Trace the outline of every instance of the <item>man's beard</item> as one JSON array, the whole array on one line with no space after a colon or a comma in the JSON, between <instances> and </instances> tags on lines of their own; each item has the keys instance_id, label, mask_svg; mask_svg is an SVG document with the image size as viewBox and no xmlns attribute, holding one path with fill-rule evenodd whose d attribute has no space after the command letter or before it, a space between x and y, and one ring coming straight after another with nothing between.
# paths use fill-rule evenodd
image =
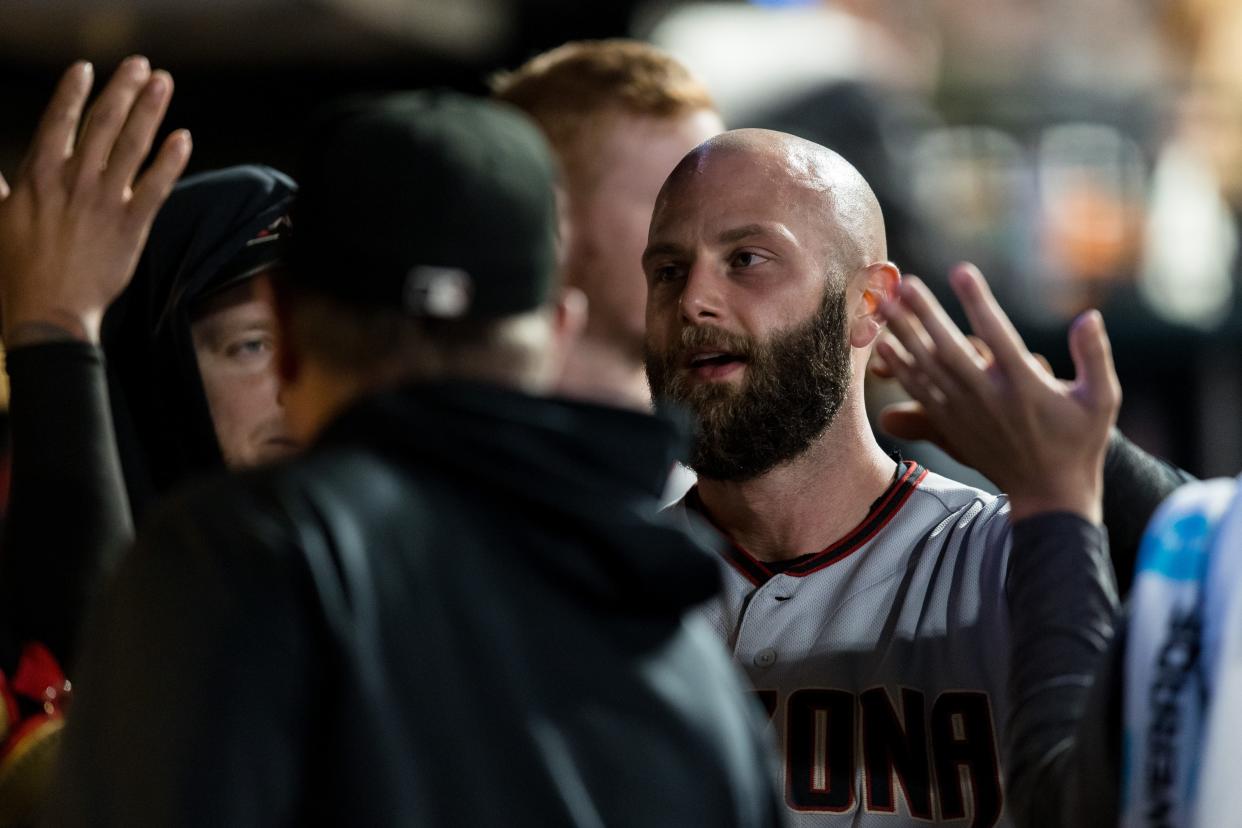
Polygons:
<instances>
[{"instance_id":1,"label":"man's beard","mask_svg":"<svg viewBox=\"0 0 1242 828\"><path fill-rule=\"evenodd\" d=\"M646 373L658 410L676 404L691 409L697 423L689 465L703 478L738 482L752 479L803 454L833 421L844 400L850 381L850 354L846 336L846 307L844 291L828 291L815 315L806 322L776 334L762 342L713 327L686 327L680 342L664 354L646 350ZM691 383L686 361L690 351L717 350L734 355L745 361L745 373L740 388L724 382Z\"/></svg>"}]
</instances>

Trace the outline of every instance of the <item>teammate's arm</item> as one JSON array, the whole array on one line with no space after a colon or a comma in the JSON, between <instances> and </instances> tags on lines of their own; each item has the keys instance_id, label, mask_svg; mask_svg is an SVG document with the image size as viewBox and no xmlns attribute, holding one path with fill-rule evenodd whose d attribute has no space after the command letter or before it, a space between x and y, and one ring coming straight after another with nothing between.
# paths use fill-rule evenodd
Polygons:
<instances>
[{"instance_id":1,"label":"teammate's arm","mask_svg":"<svg viewBox=\"0 0 1242 828\"><path fill-rule=\"evenodd\" d=\"M952 283L976 331L992 353L991 360L971 346L927 290L911 279L883 310L896 341L880 345L880 354L961 459L976 466L1012 495L1014 524L1007 585L1011 624L1010 716L1005 747L1009 814L1019 826L1095 826L1116 823L1116 733L1115 674L1117 597L1106 536L1101 526L1104 453L1121 398L1107 337L1097 313L1081 317L1071 330L1070 345L1077 376L1073 382L1059 381L1028 352L974 267L962 267L953 274Z\"/></svg>"},{"instance_id":2,"label":"teammate's arm","mask_svg":"<svg viewBox=\"0 0 1242 828\"><path fill-rule=\"evenodd\" d=\"M1097 828L1118 823L1117 809L1120 774L1122 656L1125 640L1118 633L1123 624L1104 533L1100 528L1068 514L1034 516L1015 524L1007 583L1011 622L1010 712L1004 748L1009 815L1019 828Z\"/></svg>"},{"instance_id":3,"label":"teammate's arm","mask_svg":"<svg viewBox=\"0 0 1242 828\"><path fill-rule=\"evenodd\" d=\"M188 159L191 142L183 130L170 135L144 174L138 168L149 153L173 91L168 73L152 70L144 57L125 60L83 118L94 74L88 63L77 63L64 74L46 110L27 157L9 187L0 178L0 309L11 384L12 488L0 566L0 610L3 614L0 669L11 666L23 641L44 642L62 662L70 661L81 614L111 551L120 551L133 534L108 406L102 355L97 346L103 312L129 281L152 222Z\"/></svg>"},{"instance_id":4,"label":"teammate's arm","mask_svg":"<svg viewBox=\"0 0 1242 828\"><path fill-rule=\"evenodd\" d=\"M1191 474L1148 453L1130 441L1119 430L1113 428L1105 461L1103 503L1105 526L1108 532L1109 546L1120 593L1123 597L1128 593L1132 582L1140 544L1145 529L1160 503L1181 485L1196 480Z\"/></svg>"}]
</instances>

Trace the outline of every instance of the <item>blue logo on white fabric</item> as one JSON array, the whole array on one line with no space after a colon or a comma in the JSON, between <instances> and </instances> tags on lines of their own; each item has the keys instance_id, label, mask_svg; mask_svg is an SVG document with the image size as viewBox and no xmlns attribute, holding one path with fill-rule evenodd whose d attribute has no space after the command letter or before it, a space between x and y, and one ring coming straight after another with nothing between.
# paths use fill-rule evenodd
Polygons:
<instances>
[{"instance_id":1,"label":"blue logo on white fabric","mask_svg":"<svg viewBox=\"0 0 1242 828\"><path fill-rule=\"evenodd\" d=\"M1148 531L1144 536L1139 552L1138 572L1148 572L1179 581L1200 581L1205 574L1214 525L1204 514L1192 513L1170 521L1163 521L1157 532Z\"/></svg>"}]
</instances>

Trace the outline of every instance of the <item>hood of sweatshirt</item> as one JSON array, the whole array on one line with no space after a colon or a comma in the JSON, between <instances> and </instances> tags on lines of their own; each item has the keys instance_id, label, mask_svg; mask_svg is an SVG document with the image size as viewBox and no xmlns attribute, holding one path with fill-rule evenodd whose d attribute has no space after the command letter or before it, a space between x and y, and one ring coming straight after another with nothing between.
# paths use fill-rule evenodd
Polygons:
<instances>
[{"instance_id":1,"label":"hood of sweatshirt","mask_svg":"<svg viewBox=\"0 0 1242 828\"><path fill-rule=\"evenodd\" d=\"M197 302L275 265L280 259L280 235L296 188L292 180L277 170L261 166L238 166L191 176L179 183L157 216L132 282L105 315L102 342L107 360L114 421L131 505L138 519L154 498L191 475L224 467L200 376L191 335L192 313Z\"/></svg>"}]
</instances>

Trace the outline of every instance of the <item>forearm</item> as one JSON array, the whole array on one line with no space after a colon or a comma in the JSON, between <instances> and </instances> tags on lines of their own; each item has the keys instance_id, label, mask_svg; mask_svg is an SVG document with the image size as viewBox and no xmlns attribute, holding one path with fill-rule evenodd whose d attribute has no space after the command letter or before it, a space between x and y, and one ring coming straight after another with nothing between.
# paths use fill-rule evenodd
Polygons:
<instances>
[{"instance_id":1,"label":"forearm","mask_svg":"<svg viewBox=\"0 0 1242 828\"><path fill-rule=\"evenodd\" d=\"M1132 580L1139 544L1146 526L1158 505L1176 488L1195 479L1192 475L1142 450L1114 428L1111 432L1104 467L1103 511L1111 553L1120 593L1127 594Z\"/></svg>"},{"instance_id":2,"label":"forearm","mask_svg":"<svg viewBox=\"0 0 1242 828\"><path fill-rule=\"evenodd\" d=\"M0 609L16 641L41 641L66 665L72 661L77 634L85 608L115 556L133 539L132 522L110 415L102 352L87 343L69 340L15 348L5 356L11 384L12 490L0 567Z\"/></svg>"},{"instance_id":3,"label":"forearm","mask_svg":"<svg viewBox=\"0 0 1242 828\"><path fill-rule=\"evenodd\" d=\"M1094 768L1087 777L1081 773L1087 753L1115 757L1107 742L1105 717L1086 716L1087 708L1102 707L1096 698L1110 689L1096 680L1113 640L1118 601L1104 530L1069 513L1054 513L1029 518L1015 523L1007 586L1011 612L1010 717L1005 741L1009 810L1017 826L1093 826L1099 808L1115 808L1116 788L1100 781L1102 775L1116 780L1116 768ZM1077 787L1089 783L1090 791Z\"/></svg>"}]
</instances>

